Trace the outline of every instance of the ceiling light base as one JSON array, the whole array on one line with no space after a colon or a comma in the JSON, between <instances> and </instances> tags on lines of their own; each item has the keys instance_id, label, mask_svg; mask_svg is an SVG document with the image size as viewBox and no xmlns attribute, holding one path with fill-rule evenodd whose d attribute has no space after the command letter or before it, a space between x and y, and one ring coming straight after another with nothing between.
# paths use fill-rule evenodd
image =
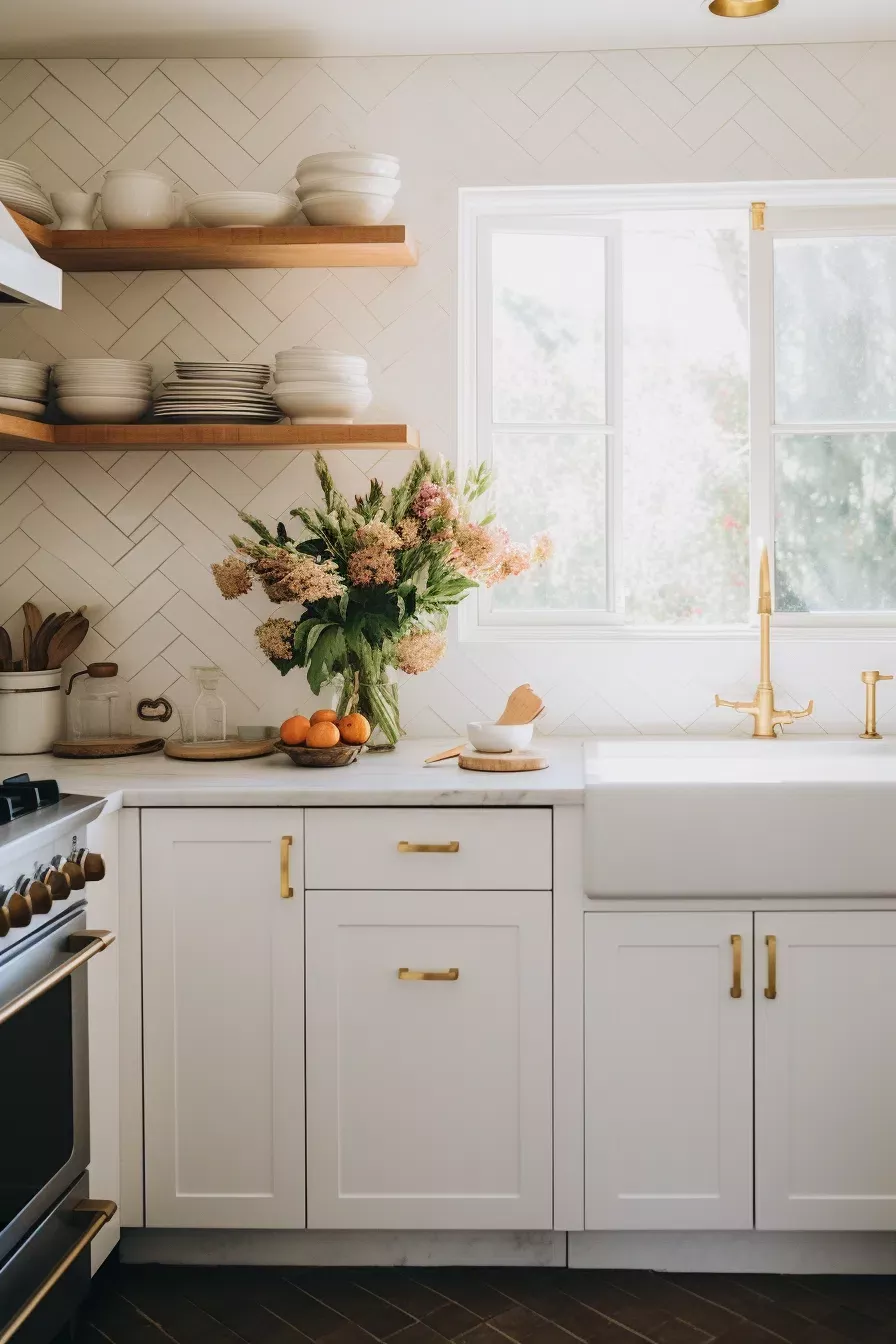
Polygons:
<instances>
[{"instance_id":1,"label":"ceiling light base","mask_svg":"<svg viewBox=\"0 0 896 1344\"><path fill-rule=\"evenodd\" d=\"M709 7L710 12L721 17L741 18L750 17L769 12L778 6L780 0L711 0Z\"/></svg>"}]
</instances>

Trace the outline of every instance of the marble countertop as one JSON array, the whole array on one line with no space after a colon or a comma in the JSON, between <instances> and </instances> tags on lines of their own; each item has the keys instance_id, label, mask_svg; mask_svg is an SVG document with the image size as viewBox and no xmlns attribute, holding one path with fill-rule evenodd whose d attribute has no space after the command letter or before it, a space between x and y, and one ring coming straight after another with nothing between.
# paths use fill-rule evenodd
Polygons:
<instances>
[{"instance_id":1,"label":"marble countertop","mask_svg":"<svg viewBox=\"0 0 896 1344\"><path fill-rule=\"evenodd\" d=\"M455 760L424 767L423 759L458 742L416 739L402 742L393 753L361 755L351 766L335 769L296 768L284 754L234 762L183 762L162 755L90 761L61 760L48 755L0 756L0 777L26 772L35 778L56 777L63 792L105 796L111 806L495 806L581 805L585 801L582 740L570 738L541 738L538 745L551 764L539 772L491 774L461 770Z\"/></svg>"}]
</instances>

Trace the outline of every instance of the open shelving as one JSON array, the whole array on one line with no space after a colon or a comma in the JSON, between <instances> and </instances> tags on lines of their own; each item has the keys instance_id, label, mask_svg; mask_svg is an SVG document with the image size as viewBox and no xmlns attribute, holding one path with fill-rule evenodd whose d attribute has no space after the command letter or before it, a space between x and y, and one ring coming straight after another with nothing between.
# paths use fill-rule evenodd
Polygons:
<instances>
[{"instance_id":1,"label":"open shelving","mask_svg":"<svg viewBox=\"0 0 896 1344\"><path fill-rule=\"evenodd\" d=\"M360 227L334 226L300 226L203 228L199 227L141 230L51 230L11 210L10 214L41 257L66 271L214 269L226 268L401 267L417 265L417 247L405 225L394 224Z\"/></svg>"},{"instance_id":2,"label":"open shelving","mask_svg":"<svg viewBox=\"0 0 896 1344\"><path fill-rule=\"evenodd\" d=\"M0 448L103 449L181 447L217 449L229 447L255 448L336 449L346 447L388 449L419 448L419 435L416 429L404 424L242 424L80 424L54 425L0 412Z\"/></svg>"}]
</instances>

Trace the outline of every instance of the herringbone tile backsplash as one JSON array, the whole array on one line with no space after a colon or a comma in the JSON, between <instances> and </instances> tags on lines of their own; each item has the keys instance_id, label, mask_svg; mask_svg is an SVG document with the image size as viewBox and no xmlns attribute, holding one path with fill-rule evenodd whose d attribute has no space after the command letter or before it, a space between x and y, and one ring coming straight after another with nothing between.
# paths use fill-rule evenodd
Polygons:
<instances>
[{"instance_id":1,"label":"herringbone tile backsplash","mask_svg":"<svg viewBox=\"0 0 896 1344\"><path fill-rule=\"evenodd\" d=\"M306 341L366 355L375 396L368 419L415 423L428 451L454 454L454 338L457 187L478 185L886 176L896 174L896 43L488 56L345 59L0 60L0 155L27 163L45 189L99 188L107 167L146 167L167 175L188 196L233 186L276 190L292 184L296 161L313 151L356 145L399 154L403 185L395 216L411 225L421 244L420 265L410 270L263 270L83 274L66 276L63 312L0 312L0 354L52 361L68 355L150 359L160 380L178 358L272 361L277 350ZM314 494L311 456L290 451L9 452L0 461L0 620L19 630L21 602L29 598L47 610L87 604L93 628L81 652L86 659L115 658L138 696L182 693L192 664L220 663L233 723L279 723L286 712L313 703L301 672L282 679L255 648L253 628L270 609L257 595L224 605L208 573L245 508L273 520ZM439 670L404 683L404 724L415 736L457 734L468 719L495 715L512 685L530 679L549 702L545 730L564 733L731 732L732 714L711 709L713 692L750 694L756 677L754 641L701 639L693 641L452 646ZM817 702L808 730L853 731L862 709L861 667L889 666L891 644L810 641L778 644L775 672L781 694ZM353 494L372 473L390 483L406 468L409 454L354 450L328 456L340 485Z\"/></svg>"}]
</instances>

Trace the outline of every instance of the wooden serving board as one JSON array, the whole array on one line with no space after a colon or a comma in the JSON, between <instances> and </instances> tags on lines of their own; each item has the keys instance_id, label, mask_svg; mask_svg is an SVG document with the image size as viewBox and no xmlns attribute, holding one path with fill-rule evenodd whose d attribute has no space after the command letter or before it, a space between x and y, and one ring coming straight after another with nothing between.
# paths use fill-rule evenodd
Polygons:
<instances>
[{"instance_id":1,"label":"wooden serving board","mask_svg":"<svg viewBox=\"0 0 896 1344\"><path fill-rule=\"evenodd\" d=\"M151 753L161 750L164 744L164 738L141 735L96 739L61 740L53 744L52 753L58 757L99 759Z\"/></svg>"},{"instance_id":2,"label":"wooden serving board","mask_svg":"<svg viewBox=\"0 0 896 1344\"><path fill-rule=\"evenodd\" d=\"M546 757L535 751L525 750L503 753L481 753L465 748L458 757L459 766L463 769L486 772L516 772L535 771L548 768L549 763Z\"/></svg>"},{"instance_id":3,"label":"wooden serving board","mask_svg":"<svg viewBox=\"0 0 896 1344\"><path fill-rule=\"evenodd\" d=\"M246 759L271 755L274 750L274 739L247 741L235 737L216 742L185 743L178 738L170 738L165 741L164 751L167 757L182 760L220 761Z\"/></svg>"}]
</instances>

